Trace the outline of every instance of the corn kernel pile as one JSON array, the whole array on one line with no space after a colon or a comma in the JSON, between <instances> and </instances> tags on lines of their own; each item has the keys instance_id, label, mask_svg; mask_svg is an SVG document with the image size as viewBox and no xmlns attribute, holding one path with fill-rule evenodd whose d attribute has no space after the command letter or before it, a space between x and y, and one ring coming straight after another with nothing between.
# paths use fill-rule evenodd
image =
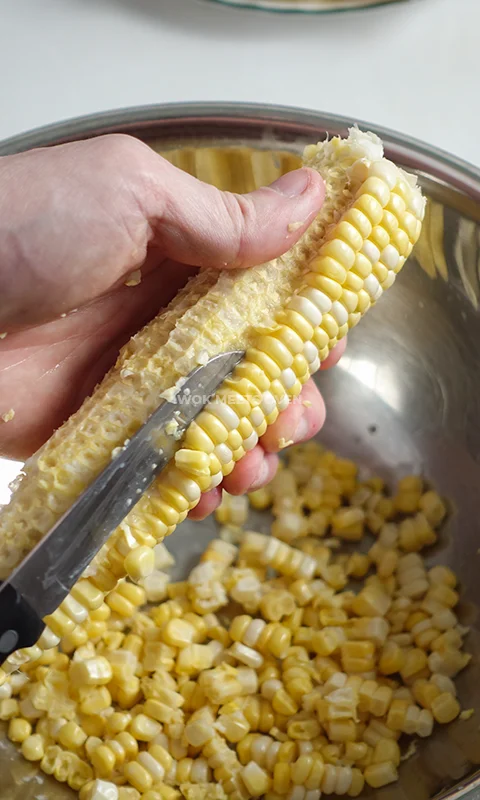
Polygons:
<instances>
[{"instance_id":1,"label":"corn kernel pile","mask_svg":"<svg viewBox=\"0 0 480 800\"><path fill-rule=\"evenodd\" d=\"M401 735L429 737L436 723L447 724L461 714L453 679L471 659L462 649L467 629L461 626L453 609L459 600L454 572L443 566L427 569L419 552L435 542L446 511L442 498L413 475L399 481L395 494L389 497L380 478L360 481L355 464L311 443L290 449L286 464L268 487L243 498L225 496L216 518L223 526L185 582L171 582L167 571L174 561L162 543L155 548L155 570L137 585L125 579L73 634L16 673L0 689L0 719L8 721L8 737L19 746L24 757L80 793L80 800L245 800L262 796L269 800L319 800L321 793L358 797L365 784L377 789L398 779ZM254 509L271 509L274 519L269 536L245 529L249 502ZM339 552L342 542L359 543L368 532L376 538L368 551Z\"/></svg>"}]
</instances>

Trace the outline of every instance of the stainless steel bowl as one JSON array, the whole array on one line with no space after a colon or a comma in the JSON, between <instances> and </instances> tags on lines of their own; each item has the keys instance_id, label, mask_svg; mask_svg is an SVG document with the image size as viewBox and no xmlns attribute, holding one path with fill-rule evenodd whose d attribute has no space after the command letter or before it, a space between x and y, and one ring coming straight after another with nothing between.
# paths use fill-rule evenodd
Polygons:
<instances>
[{"instance_id":1,"label":"stainless steel bowl","mask_svg":"<svg viewBox=\"0 0 480 800\"><path fill-rule=\"evenodd\" d=\"M458 681L462 707L478 709L471 719L438 729L430 740L419 742L416 754L402 765L400 783L374 793L380 800L425 800L431 798L480 797L480 673L478 658L480 651L480 554L480 170L427 145L360 122L360 127L376 131L384 141L388 157L418 174L431 205L422 240L395 287L351 334L346 355L336 368L317 378L327 404L328 416L321 440L389 478L419 470L450 499L452 512L441 542L430 555L431 562L448 563L462 579L462 619L473 627L467 641L474 660ZM140 108L76 120L29 133L0 143L0 155L110 132L129 132L161 150L209 146L300 153L304 145L328 135L344 134L354 120L300 110L231 104L227 105L176 105ZM71 797L71 793L47 780L41 788L31 767L31 780L19 789L14 782L26 770L8 743L1 748L2 782L0 798ZM168 543L177 556L179 572L187 570L214 532L214 523L210 520L200 523L184 523Z\"/></svg>"}]
</instances>

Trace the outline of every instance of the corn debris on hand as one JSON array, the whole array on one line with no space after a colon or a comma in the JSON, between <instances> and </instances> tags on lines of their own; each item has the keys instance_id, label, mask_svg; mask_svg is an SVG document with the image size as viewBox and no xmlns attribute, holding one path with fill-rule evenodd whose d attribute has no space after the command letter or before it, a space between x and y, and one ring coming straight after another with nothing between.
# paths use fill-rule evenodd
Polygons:
<instances>
[{"instance_id":1,"label":"corn debris on hand","mask_svg":"<svg viewBox=\"0 0 480 800\"><path fill-rule=\"evenodd\" d=\"M19 746L24 757L80 793L80 800L247 800L254 797L319 800L322 793L357 797L366 785L377 789L397 780L400 762L412 752L411 746L401 755L400 736L430 737L435 723L447 724L462 714L453 677L468 664L469 655L462 650L467 630L460 625L454 609L458 601L456 574L439 565L428 570L419 551L428 545L422 535L412 551L401 544L400 526L422 513L435 533L446 515L444 501L416 475L401 479L390 497L380 479L360 480L355 464L311 443L291 449L285 466L263 492L261 505L280 519L286 508L311 519L312 485L319 489L315 507L328 518L326 528L291 542L245 529L238 546L218 538L211 541L186 580L166 583L167 601L140 611L146 595L142 588L124 580L91 617L35 662L27 664L0 688L0 719L8 721L8 737ZM360 536L375 536L363 562L332 547L339 510L360 509L377 514ZM237 506L227 494L218 515L223 523L233 509L248 524L243 502ZM168 569L174 562L163 544L155 552L157 566ZM355 593L343 588L349 574L363 581ZM385 554L397 554L385 571ZM208 610L213 597L217 611Z\"/></svg>"},{"instance_id":2,"label":"corn debris on hand","mask_svg":"<svg viewBox=\"0 0 480 800\"><path fill-rule=\"evenodd\" d=\"M2 677L69 634L93 612L126 574L139 581L154 567L148 551L174 529L197 503L202 493L219 484L301 389L335 345L392 284L420 234L425 205L415 179L384 159L381 142L376 136L352 129L347 139L336 138L305 150L304 164L320 171L326 183L326 199L320 214L297 245L279 259L246 271L202 270L173 301L169 307L125 346L114 368L86 402L25 465L24 474L8 506L0 513L0 577L5 577L70 506L110 460L112 452L132 436L158 404L158 397L174 394L176 384L202 361L228 349L246 349L246 357L188 430L174 460L113 535L59 609L46 619L47 629L38 644L7 659Z\"/></svg>"}]
</instances>

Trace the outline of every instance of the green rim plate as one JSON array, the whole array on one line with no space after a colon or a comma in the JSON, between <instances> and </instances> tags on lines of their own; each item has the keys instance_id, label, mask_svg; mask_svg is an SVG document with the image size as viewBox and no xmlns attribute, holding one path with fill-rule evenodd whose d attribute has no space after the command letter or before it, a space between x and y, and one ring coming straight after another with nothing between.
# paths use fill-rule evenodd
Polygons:
<instances>
[{"instance_id":1,"label":"green rim plate","mask_svg":"<svg viewBox=\"0 0 480 800\"><path fill-rule=\"evenodd\" d=\"M362 10L382 6L396 2L404 2L408 0L205 0L209 2L215 2L221 5L242 9L283 14L300 14L341 13L354 10Z\"/></svg>"}]
</instances>

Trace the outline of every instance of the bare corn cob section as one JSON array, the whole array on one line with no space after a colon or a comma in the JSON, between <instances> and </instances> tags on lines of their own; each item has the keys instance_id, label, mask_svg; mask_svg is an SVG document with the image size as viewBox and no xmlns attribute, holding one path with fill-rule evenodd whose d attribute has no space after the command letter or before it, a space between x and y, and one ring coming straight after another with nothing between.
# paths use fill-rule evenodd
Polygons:
<instances>
[{"instance_id":1,"label":"bare corn cob section","mask_svg":"<svg viewBox=\"0 0 480 800\"><path fill-rule=\"evenodd\" d=\"M204 271L190 282L165 311L131 340L97 391L25 466L25 475L0 518L0 574L4 578L109 462L113 450L134 433L158 404L159 394L173 392L178 381L200 363L228 349L246 349L246 358L190 428L176 459L120 526L69 597L47 621L48 627L38 647L13 655L5 665L7 673L73 631L126 574L141 574L150 568L144 551L168 535L196 504L202 492L218 484L300 390L332 348L392 284L419 235L425 206L415 180L384 159L381 141L375 136L352 129L347 140L337 138L306 149L303 163L320 171L328 187L323 209L299 243L279 259L247 271L230 272Z\"/></svg>"}]
</instances>

